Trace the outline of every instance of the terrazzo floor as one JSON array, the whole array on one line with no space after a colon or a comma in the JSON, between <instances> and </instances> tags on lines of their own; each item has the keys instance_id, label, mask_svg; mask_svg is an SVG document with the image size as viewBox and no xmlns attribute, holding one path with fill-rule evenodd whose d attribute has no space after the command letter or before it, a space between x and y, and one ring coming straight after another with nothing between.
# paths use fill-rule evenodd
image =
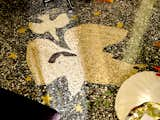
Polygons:
<instances>
[{"instance_id":1,"label":"terrazzo floor","mask_svg":"<svg viewBox=\"0 0 160 120\"><path fill-rule=\"evenodd\" d=\"M108 84L104 85L100 84L92 83L85 81L82 86L81 91L71 98L71 93L68 89L68 82L66 78L62 76L58 78L48 85L37 85L27 64L26 57L27 46L28 42L37 38L43 38L55 41L52 35L48 32L41 34L34 33L29 29L28 24L31 22L36 22L38 23L43 22L37 19L37 16L42 14L49 13L50 15L50 19L53 20L59 15L63 13L67 14L70 20L69 24L64 27L57 30L57 35L60 39L59 45L65 48L68 48L64 41L64 32L73 27L77 26L81 24L97 24L109 26L119 27L124 29L128 31L128 35L124 40L117 44L110 45L103 48L104 52L112 54L114 59L119 60L123 60L123 53L126 46L126 41L130 38L130 34L134 23L135 15L141 3L141 0L116 0L112 3L102 2L93 2L95 1L88 2L77 0L73 1L74 8L72 11L68 11L68 7L65 0L57 0L49 2L45 5L42 0L22 0L0 0L0 50L0 87L8 89L31 99L36 100L41 103L49 106L56 109L61 114L61 120L118 120L115 111L114 107L116 94L120 86ZM149 20L150 20L149 24L146 31L143 36L142 50L138 58L135 62L137 64L144 64L146 67L141 68L134 66L135 69L139 71L150 70L154 71L153 66L159 66L160 57L159 53L160 49L159 50L160 46L154 42L160 40L160 1L157 0L153 8L153 13Z\"/></svg>"}]
</instances>

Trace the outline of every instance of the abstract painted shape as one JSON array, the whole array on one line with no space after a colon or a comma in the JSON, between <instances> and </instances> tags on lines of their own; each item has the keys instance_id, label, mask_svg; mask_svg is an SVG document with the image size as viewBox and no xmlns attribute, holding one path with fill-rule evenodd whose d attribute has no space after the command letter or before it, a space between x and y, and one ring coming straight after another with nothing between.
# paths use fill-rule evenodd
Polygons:
<instances>
[{"instance_id":1,"label":"abstract painted shape","mask_svg":"<svg viewBox=\"0 0 160 120\"><path fill-rule=\"evenodd\" d=\"M107 84L111 83L115 84L119 84L121 83L130 76L136 73L138 71L133 68L134 65L129 64L112 58L112 54L103 52L103 48L108 45L110 45L118 43L124 39L127 34L127 31L119 28L106 26L94 24L82 24L82 25L70 29L65 33L64 37L67 44L72 44L70 48L76 52L78 52L79 51L82 63L85 73L86 81L94 83L103 84Z\"/></svg>"},{"instance_id":2,"label":"abstract painted shape","mask_svg":"<svg viewBox=\"0 0 160 120\"><path fill-rule=\"evenodd\" d=\"M42 20L42 23L31 23L29 24L29 28L34 32L40 34L44 34L45 32L49 32L54 38L55 40L59 41L59 39L56 33L56 29L59 28L65 27L68 23L69 25L69 19L67 15L68 14L63 13L65 14L61 14L55 19L53 21L49 19L49 14L46 14L39 16L39 19Z\"/></svg>"},{"instance_id":3,"label":"abstract painted shape","mask_svg":"<svg viewBox=\"0 0 160 120\"><path fill-rule=\"evenodd\" d=\"M27 61L28 65L32 72L35 79L36 83L40 85L44 84L48 84L52 83L52 81L57 79L57 78L65 76L67 78L69 90L73 96L78 92L79 92L84 81L84 75L81 63L79 57L78 53L73 50L70 50L62 48L56 45L56 44L49 40L45 39L35 39L28 44L27 51ZM72 41L71 46L73 46L72 44L75 42L73 42ZM69 46L71 45L69 44L68 44ZM59 53L61 54L56 54Z\"/></svg>"},{"instance_id":4,"label":"abstract painted shape","mask_svg":"<svg viewBox=\"0 0 160 120\"><path fill-rule=\"evenodd\" d=\"M27 61L28 65L32 72L35 78L36 83L40 85L45 84L50 84L51 82L59 77L65 76L68 81L68 86L70 91L73 96L80 91L82 85L84 80L84 70L85 72L86 81L94 83L107 84L111 83L115 84L119 84L126 79L131 75L137 72L133 67L134 65L129 64L118 60L113 59L111 54L103 52L103 48L107 45L110 45L118 43L127 35L127 31L119 28L100 25L94 24L83 24L76 27L74 27L66 31L64 35L64 39L68 46L69 46L70 50L60 47L51 41L44 39L36 39L30 42L29 42L27 50ZM48 14L39 17L39 19L43 21L42 23L33 23L29 25L32 31L41 34L45 32L50 32L56 40L60 40L56 34L56 28L64 27L69 22L68 18L66 14L62 14L58 16L55 20L51 21ZM84 68L83 70L82 65Z\"/></svg>"},{"instance_id":5,"label":"abstract painted shape","mask_svg":"<svg viewBox=\"0 0 160 120\"><path fill-rule=\"evenodd\" d=\"M117 113L118 118L121 120L125 120L125 119L130 112L130 111L136 107L141 105L147 102L159 103L160 99L160 94L159 90L160 86L160 77L155 75L156 73L157 72L149 71L142 71L144 72L140 72L132 76L123 83L118 92L116 99L115 105L115 109Z\"/></svg>"}]
</instances>

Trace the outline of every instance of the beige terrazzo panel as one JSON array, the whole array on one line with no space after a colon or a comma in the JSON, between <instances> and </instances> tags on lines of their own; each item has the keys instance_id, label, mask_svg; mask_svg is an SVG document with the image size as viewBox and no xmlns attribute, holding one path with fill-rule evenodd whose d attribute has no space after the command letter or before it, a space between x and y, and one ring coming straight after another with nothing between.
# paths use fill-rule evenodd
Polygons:
<instances>
[{"instance_id":1,"label":"beige terrazzo panel","mask_svg":"<svg viewBox=\"0 0 160 120\"><path fill-rule=\"evenodd\" d=\"M36 39L28 43L27 50L27 63L34 77L36 85L50 84L53 81L60 77L65 77L68 81L68 86L69 90L73 96L78 92L79 92L84 81L84 75L81 63L79 58L80 58L76 51L63 48L57 45L49 40L45 39ZM61 28L69 24L69 19L66 13L65 13L58 15L56 19L52 20L49 18L49 14L47 13L43 15L41 15L37 18L43 21L40 23L34 23L30 22L29 27L32 31L33 32L39 34L44 34L45 32L49 32L54 38L57 41L59 41L59 37L57 36L56 31L57 28ZM66 52L70 54L74 54L77 56L65 56L61 53L59 57L53 63L49 63L49 58L50 60L51 56L61 52ZM70 45L73 46L75 45L73 41Z\"/></svg>"},{"instance_id":2,"label":"beige terrazzo panel","mask_svg":"<svg viewBox=\"0 0 160 120\"><path fill-rule=\"evenodd\" d=\"M106 26L93 24L84 24L77 27L72 28L65 33L65 39L67 43L68 44L69 44L73 41L77 41L77 43L75 42L78 46L78 48L75 48L71 46L71 49L77 50L79 51L82 63L85 73L86 81L93 83L103 84L107 84L111 83L120 85L119 84L121 83L126 79L133 74L137 72L133 67L134 65L129 64L112 58L112 55L109 53L103 52L103 49L105 46L115 44L121 41L126 37L127 33L127 31L119 28Z\"/></svg>"},{"instance_id":3,"label":"beige terrazzo panel","mask_svg":"<svg viewBox=\"0 0 160 120\"><path fill-rule=\"evenodd\" d=\"M40 68L41 68L39 58L39 53L38 49L36 45L36 41L30 41L27 46L27 50L26 59L28 66L30 69L35 79L35 81L38 85L41 84L45 84L43 74L42 76L42 72Z\"/></svg>"},{"instance_id":4,"label":"beige terrazzo panel","mask_svg":"<svg viewBox=\"0 0 160 120\"><path fill-rule=\"evenodd\" d=\"M35 83L38 85L48 84L53 83L51 82L57 79L57 78L65 76L67 78L68 82L68 86L69 90L73 96L78 92L80 91L82 85L84 80L84 76L82 68L80 63L81 63L78 57L76 56L66 56L60 55L60 57L58 57L54 63L50 63L48 62L51 56L56 53L64 51L66 52L73 53L72 51L64 49L58 46L51 41L46 39L35 39L28 44L27 51L27 62L29 67L32 72L35 79Z\"/></svg>"}]
</instances>

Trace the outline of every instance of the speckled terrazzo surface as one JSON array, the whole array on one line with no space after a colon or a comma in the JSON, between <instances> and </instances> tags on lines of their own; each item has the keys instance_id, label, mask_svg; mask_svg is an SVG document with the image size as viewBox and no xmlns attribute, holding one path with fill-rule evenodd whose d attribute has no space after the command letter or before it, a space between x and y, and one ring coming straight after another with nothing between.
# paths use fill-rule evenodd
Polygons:
<instances>
[{"instance_id":1,"label":"speckled terrazzo surface","mask_svg":"<svg viewBox=\"0 0 160 120\"><path fill-rule=\"evenodd\" d=\"M123 28L129 31L128 36L120 43L105 47L104 50L106 52L112 53L114 59L123 60L123 52L126 45L126 40L129 39L136 13L139 6L140 6L141 0L116 0L112 3L96 3L94 2L86 3L83 1L74 1L73 3L75 7L72 12L68 12L68 8L65 0L60 1L60 0L51 1L45 7L41 0L37 1L37 0L24 1L18 0L10 0L6 1L2 0L0 2L0 47L1 51L0 58L0 87L13 91L17 93L38 101L38 102L46 104L60 112L62 120L117 120L116 114L114 108L115 97L118 90L119 86L109 85L103 85L84 82L81 92L77 93L74 98L70 98L70 92L68 91L67 82L66 78L62 77L59 78L52 83L46 86L44 85L39 86L35 84L34 80L30 71L27 65L26 58L27 42L36 38L46 38L54 42L54 39L50 33L40 34L36 34L27 28L30 21L41 22L36 19L39 14L49 13L51 19L55 19L59 14L63 13L67 13L70 19L72 19L68 25L62 28L57 30L57 35L61 38L60 46L67 47L64 41L63 35L66 30L75 26L86 23L91 23L104 25L115 26L119 22L123 22ZM153 66L159 66L160 57L159 54L160 48L152 45L154 41L160 40L160 1L158 0L154 6L152 15L147 30L143 36L144 43L142 43L142 49L140 57L136 61L136 63L145 64L148 66L140 71L145 70L153 70ZM43 97L47 95L52 97L48 104L44 101ZM23 30L19 32L19 28L23 28Z\"/></svg>"}]
</instances>

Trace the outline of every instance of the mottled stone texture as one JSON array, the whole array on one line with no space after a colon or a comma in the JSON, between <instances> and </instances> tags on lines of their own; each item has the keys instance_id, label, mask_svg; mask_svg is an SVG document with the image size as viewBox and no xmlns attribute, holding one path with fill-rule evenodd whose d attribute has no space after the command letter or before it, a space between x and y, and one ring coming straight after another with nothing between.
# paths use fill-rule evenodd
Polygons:
<instances>
[{"instance_id":1,"label":"mottled stone texture","mask_svg":"<svg viewBox=\"0 0 160 120\"><path fill-rule=\"evenodd\" d=\"M38 34L31 32L28 26L29 22L34 22L40 23L41 21L37 19L38 15L46 13L50 13L50 19L55 19L59 14L63 13L67 13L68 17L71 19L70 24L63 28L57 29L57 36L59 36L61 42L57 43L62 47L67 48L67 46L64 41L64 34L68 29L76 26L82 24L91 23L98 24L115 27L119 21L123 23L123 29L127 30L128 34L126 38L119 43L107 46L108 45L104 45L104 50L106 54L111 53L114 59L123 60L123 53L126 46L126 41L131 37L131 33L132 29L134 23L135 15L141 3L141 0L116 0L112 3L98 3L91 1L89 4L84 1L77 0L73 1L75 7L72 12L69 12L67 4L65 0L58 0L52 1L44 5L42 0L1 0L0 3L0 72L0 86L3 88L8 89L29 98L36 100L41 103L43 103L42 96L48 94L53 97L50 102L50 106L57 109L61 114L62 120L117 120L114 108L114 104L115 98L118 88L117 86L96 84L85 82L82 88L82 91L76 94L74 98L70 98L70 93L67 87L67 81L65 77L60 78L55 81L48 86L44 85L39 86L35 84L34 80L26 62L26 57L27 43L32 40L36 38L40 38L47 39L54 41L53 37L50 33ZM142 50L136 62L138 64L144 64L148 66L142 69L136 66L134 68L138 69L138 71L149 70L154 70L152 66L159 66L160 56L158 47L153 46L152 42L156 41L160 39L160 23L159 25L160 17L160 1L158 0L154 6L153 11L153 15L151 16L149 24L143 36L143 41L145 41L141 43ZM76 112L75 105L79 104L83 109L83 113ZM53 13L53 8L56 8Z\"/></svg>"}]
</instances>

